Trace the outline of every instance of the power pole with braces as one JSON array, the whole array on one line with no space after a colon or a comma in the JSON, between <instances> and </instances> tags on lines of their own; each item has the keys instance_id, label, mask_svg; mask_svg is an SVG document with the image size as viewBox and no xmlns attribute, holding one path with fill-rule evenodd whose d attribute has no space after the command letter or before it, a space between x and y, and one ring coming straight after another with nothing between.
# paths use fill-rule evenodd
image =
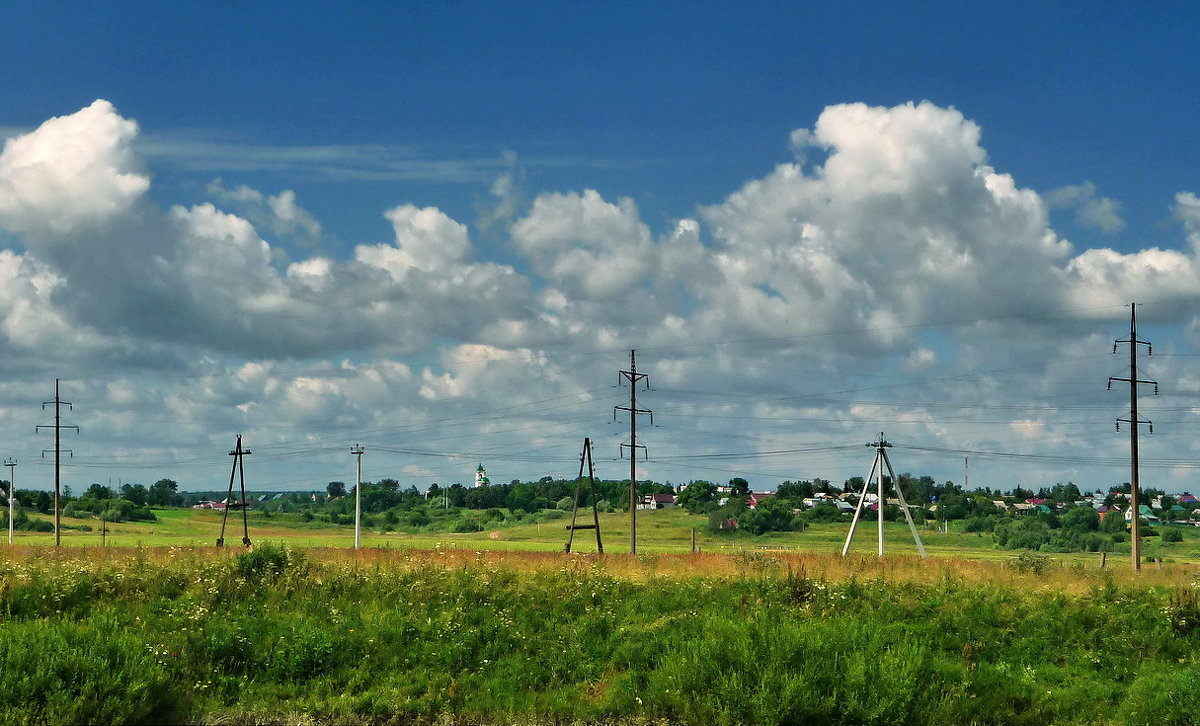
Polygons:
<instances>
[{"instance_id":1,"label":"power pole with braces","mask_svg":"<svg viewBox=\"0 0 1200 726\"><path fill-rule=\"evenodd\" d=\"M898 480L885 449L892 447L881 432L875 441L865 445L877 451L869 475L865 480L858 500L850 529L841 553L843 557L847 556L858 523L864 507L867 493L873 479L877 476L878 518L878 557L884 557L884 509L886 505L885 489L883 476L885 466L895 489L899 503L922 558L927 556L905 500Z\"/></svg>"}]
</instances>

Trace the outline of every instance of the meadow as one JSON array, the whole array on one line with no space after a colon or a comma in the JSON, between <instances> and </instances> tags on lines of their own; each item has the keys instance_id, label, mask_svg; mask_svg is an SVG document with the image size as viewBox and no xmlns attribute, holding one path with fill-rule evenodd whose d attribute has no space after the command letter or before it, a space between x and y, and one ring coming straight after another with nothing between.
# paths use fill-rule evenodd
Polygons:
<instances>
[{"instance_id":1,"label":"meadow","mask_svg":"<svg viewBox=\"0 0 1200 726\"><path fill-rule=\"evenodd\" d=\"M735 554L749 550L780 550L813 553L840 553L848 528L847 522L813 523L803 532L770 532L757 536L709 532L706 517L691 515L679 508L638 512L639 552L666 554L690 552L693 528L699 551ZM384 533L365 527L362 540L365 548L419 548L458 547L463 549L561 551L566 541L566 518L541 522L497 526L477 533L402 531ZM220 531L221 513L215 510L153 509L157 521L108 523L105 544L121 547L201 547L213 545ZM248 513L251 541L281 543L299 547L352 547L353 526L303 520L299 515ZM997 548L991 534L961 531L958 521L945 533L930 525L918 530L930 556L1011 561L1018 552ZM1162 537L1145 538L1142 553L1152 561L1200 564L1200 529L1180 526L1183 542L1164 542ZM65 529L62 542L69 547L92 547L102 543L98 519L63 517ZM629 552L629 513L600 514L605 552ZM904 522L885 523L886 551L890 554L916 554L916 548ZM861 524L850 552L868 554L875 553L875 522ZM52 532L17 531L17 544L52 545ZM230 512L226 530L226 542L241 547L241 512ZM1055 561L1090 563L1098 567L1102 556L1097 553L1052 554ZM596 551L593 532L577 531L572 549L584 552ZM1105 560L1110 567L1128 562L1128 543L1120 551L1110 552ZM49 519L36 513L31 517Z\"/></svg>"},{"instance_id":2,"label":"meadow","mask_svg":"<svg viewBox=\"0 0 1200 726\"><path fill-rule=\"evenodd\" d=\"M0 723L418 724L611 723L715 724L1188 724L1200 722L1200 702L1191 691L1200 680L1200 586L1194 566L1163 564L1134 573L1029 555L1003 562L976 559L816 555L786 552L608 555L447 548L301 548L262 543L251 549L200 547L13 547L0 556L0 673Z\"/></svg>"}]
</instances>

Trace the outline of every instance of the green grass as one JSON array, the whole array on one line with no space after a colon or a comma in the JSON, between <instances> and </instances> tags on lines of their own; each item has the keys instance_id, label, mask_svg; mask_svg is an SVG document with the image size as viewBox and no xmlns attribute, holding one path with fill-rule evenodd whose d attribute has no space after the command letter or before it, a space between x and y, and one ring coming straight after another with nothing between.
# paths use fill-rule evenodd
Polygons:
<instances>
[{"instance_id":1,"label":"green grass","mask_svg":"<svg viewBox=\"0 0 1200 726\"><path fill-rule=\"evenodd\" d=\"M710 534L705 517L689 515L681 509L638 512L639 551L650 553L679 553L691 551L691 528L696 528L698 548L706 552L735 552L759 548L780 548L811 553L839 553L849 528L848 522L813 524L805 532L773 532L757 537L744 533ZM451 546L467 549L561 551L566 541L566 518L539 523L501 526L482 532L464 533L395 532L386 534L364 529L363 544L369 548L391 548ZM108 546L213 546L220 531L221 513L209 510L154 509L158 521L109 525ZM268 518L260 511L249 512L250 538L255 542L284 542L296 547L353 547L353 526L301 521L298 515L278 515ZM996 548L991 535L955 531L943 533L923 526L918 531L930 556L1011 560L1017 553ZM1182 526L1183 542L1165 544L1160 536L1145 539L1143 555L1175 562L1200 563L1200 529ZM605 552L629 552L629 516L626 512L600 515ZM913 554L917 550L905 523L888 522L885 527L885 547L888 554ZM64 524L88 524L92 532L64 531L63 540L67 546L97 546L100 542L99 520L63 518ZM872 521L861 523L850 552L873 555L876 550L876 524ZM226 527L226 543L241 547L241 512L231 512ZM17 532L18 544L45 545L53 543L53 533ZM594 533L587 530L577 531L572 549L582 552L595 551ZM1053 554L1062 561L1100 562L1098 553ZM1128 559L1128 542L1123 551L1109 553L1107 562L1114 563Z\"/></svg>"},{"instance_id":2,"label":"green grass","mask_svg":"<svg viewBox=\"0 0 1200 726\"><path fill-rule=\"evenodd\" d=\"M267 545L248 550L25 551L0 561L0 673L0 723L418 723L941 724L1192 724L1200 720L1200 703L1190 693L1200 677L1200 591L1195 582L1172 585L1125 584L1108 573L1063 568L1034 577L1000 565L977 564L972 577L903 560L901 568L871 572L852 562L847 574L819 574L841 558L808 559L814 570L793 569L791 555L677 556L687 576L663 576L664 556L548 557L539 560L473 561L420 551L335 556Z\"/></svg>"}]
</instances>

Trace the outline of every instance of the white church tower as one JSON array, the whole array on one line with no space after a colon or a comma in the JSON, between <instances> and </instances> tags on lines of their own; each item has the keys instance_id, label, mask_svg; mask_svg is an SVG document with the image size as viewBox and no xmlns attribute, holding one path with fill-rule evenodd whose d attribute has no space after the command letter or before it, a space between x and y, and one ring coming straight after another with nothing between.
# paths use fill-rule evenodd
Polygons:
<instances>
[{"instance_id":1,"label":"white church tower","mask_svg":"<svg viewBox=\"0 0 1200 726\"><path fill-rule=\"evenodd\" d=\"M490 480L487 476L486 471L482 464L480 463L477 468L475 475L475 487L479 487L490 484Z\"/></svg>"}]
</instances>

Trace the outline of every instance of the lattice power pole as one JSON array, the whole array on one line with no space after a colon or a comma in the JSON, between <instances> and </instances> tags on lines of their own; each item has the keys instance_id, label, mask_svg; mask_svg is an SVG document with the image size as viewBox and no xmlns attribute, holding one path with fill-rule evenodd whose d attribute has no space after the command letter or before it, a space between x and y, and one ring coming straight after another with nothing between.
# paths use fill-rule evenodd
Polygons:
<instances>
[{"instance_id":1,"label":"lattice power pole","mask_svg":"<svg viewBox=\"0 0 1200 726\"><path fill-rule=\"evenodd\" d=\"M847 555L860 517L865 505L866 496L873 478L877 477L878 517L878 556L884 556L884 510L886 505L885 488L883 476L885 466L895 489L899 503L922 558L926 557L924 547L917 531L886 450L892 447L881 432L876 440L865 445L877 451L869 474L865 481L857 503L851 526L842 551L843 558Z\"/></svg>"},{"instance_id":2,"label":"lattice power pole","mask_svg":"<svg viewBox=\"0 0 1200 726\"><path fill-rule=\"evenodd\" d=\"M1137 336L1136 321L1136 303L1130 303L1131 313L1130 333L1128 338L1115 340L1112 353L1116 355L1118 344L1129 344L1130 361L1128 377L1108 377L1108 389L1111 390L1113 381L1126 382L1130 384L1130 412L1128 416L1117 418L1116 427L1118 432L1120 422L1127 422L1130 428L1131 464L1131 480L1130 485L1132 517L1131 522L1131 531L1133 570L1140 570L1141 566L1139 491L1139 425L1147 424L1151 435L1153 431L1153 423L1139 416L1138 411L1138 384L1153 385L1155 395L1158 395L1158 382L1152 379L1143 379L1138 376L1136 351L1138 345L1147 345L1148 355L1152 355L1152 345Z\"/></svg>"},{"instance_id":3,"label":"lattice power pole","mask_svg":"<svg viewBox=\"0 0 1200 726\"><path fill-rule=\"evenodd\" d=\"M362 457L364 450L362 446L357 444L349 450L351 454L356 456L357 460L356 471L355 510L355 531L354 546L356 550L361 548L361 490L362 484L361 469Z\"/></svg>"},{"instance_id":4,"label":"lattice power pole","mask_svg":"<svg viewBox=\"0 0 1200 726\"><path fill-rule=\"evenodd\" d=\"M66 405L69 410L73 410L72 403L61 400L59 393L60 380L56 377L55 384L55 398L51 401L43 402L43 410L53 403L55 412L53 425L47 424L35 426L35 431L45 428L53 428L55 433L55 446L53 450L43 450L42 456L51 451L55 453L54 528L55 547L61 546L61 518L60 503L61 481L61 455L64 451L69 455L73 457L73 451L61 449L61 430L65 428L79 431L79 427L74 425L64 425L61 421L61 406Z\"/></svg>"},{"instance_id":5,"label":"lattice power pole","mask_svg":"<svg viewBox=\"0 0 1200 726\"><path fill-rule=\"evenodd\" d=\"M628 411L630 421L630 442L621 444L620 448L622 456L626 447L630 449L630 530L631 554L636 554L636 517L637 505L636 470L636 453L639 448L645 450L645 446L638 444L636 434L636 422L638 414L649 414L653 425L652 411L638 408L636 402L637 383L644 381L646 385L646 390L649 390L649 380L647 374L636 372L636 350L630 350L630 370L619 371L619 381L628 381L630 385L630 403L628 407L622 406L614 406L614 422L616 418L616 411Z\"/></svg>"},{"instance_id":6,"label":"lattice power pole","mask_svg":"<svg viewBox=\"0 0 1200 726\"><path fill-rule=\"evenodd\" d=\"M232 502L233 486L235 475L240 475L240 481L241 501L239 505L243 512L243 535L242 542L244 546L251 547L251 541L248 535L248 525L247 502L244 479L244 457L251 454L251 451L242 449L242 437L239 433L236 438L236 448L228 454L234 457L233 462L226 501L226 506L222 518L221 532L216 544L217 548L224 546L224 537L229 509L236 505Z\"/></svg>"},{"instance_id":7,"label":"lattice power pole","mask_svg":"<svg viewBox=\"0 0 1200 726\"><path fill-rule=\"evenodd\" d=\"M595 490L594 467L593 463L590 439L585 437L583 451L580 456L580 466L572 511L571 524L567 526L569 533L567 542L565 546L565 552L570 554L572 546L574 530L594 529L596 533L597 553L603 553ZM588 478L592 504L593 518L593 525L577 525L576 521L579 497L583 481L584 463L586 457L587 464Z\"/></svg>"}]
</instances>

